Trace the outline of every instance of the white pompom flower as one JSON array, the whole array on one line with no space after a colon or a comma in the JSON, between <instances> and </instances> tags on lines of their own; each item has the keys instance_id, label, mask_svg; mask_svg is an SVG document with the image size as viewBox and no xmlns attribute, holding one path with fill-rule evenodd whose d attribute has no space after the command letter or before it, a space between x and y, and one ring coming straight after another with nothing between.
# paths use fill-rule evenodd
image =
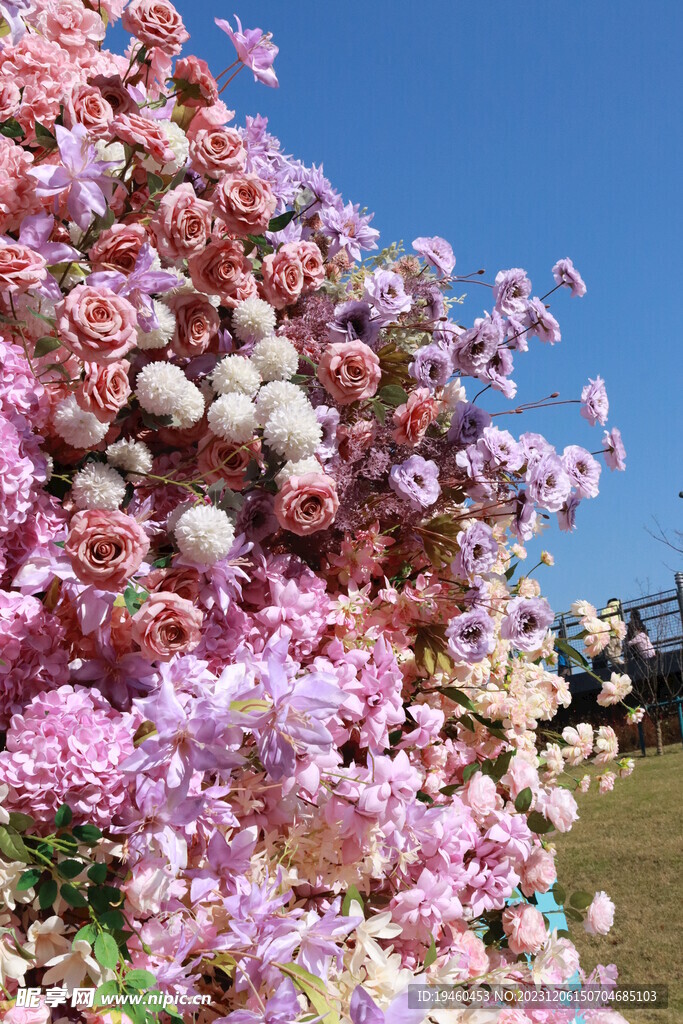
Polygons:
<instances>
[{"instance_id":1,"label":"white pompom flower","mask_svg":"<svg viewBox=\"0 0 683 1024\"><path fill-rule=\"evenodd\" d=\"M264 439L271 450L291 461L296 461L307 458L313 455L322 439L322 430L312 406L308 403L302 405L280 406L275 409L264 426Z\"/></svg>"},{"instance_id":2,"label":"white pompom flower","mask_svg":"<svg viewBox=\"0 0 683 1024\"><path fill-rule=\"evenodd\" d=\"M194 506L182 514L175 525L174 531L177 544L181 554L197 563L211 565L223 558L228 554L234 542L235 534L233 525L225 512L210 505Z\"/></svg>"},{"instance_id":3,"label":"white pompom flower","mask_svg":"<svg viewBox=\"0 0 683 1024\"><path fill-rule=\"evenodd\" d=\"M102 463L89 463L74 476L71 494L77 508L82 510L89 509L115 510L119 508L125 497L126 485L120 474L110 466Z\"/></svg>"},{"instance_id":4,"label":"white pompom flower","mask_svg":"<svg viewBox=\"0 0 683 1024\"><path fill-rule=\"evenodd\" d=\"M245 443L252 440L257 426L256 407L247 395L237 392L221 396L210 406L208 413L208 422L210 430L215 434L223 439L237 443Z\"/></svg>"},{"instance_id":5,"label":"white pompom flower","mask_svg":"<svg viewBox=\"0 0 683 1024\"><path fill-rule=\"evenodd\" d=\"M280 488L289 480L292 475L300 476L313 473L325 473L321 464L315 456L311 456L300 460L287 462L275 477L276 482Z\"/></svg>"},{"instance_id":6,"label":"white pompom flower","mask_svg":"<svg viewBox=\"0 0 683 1024\"><path fill-rule=\"evenodd\" d=\"M109 431L110 423L101 423L93 413L82 410L77 403L76 398L72 395L60 401L57 405L53 414L53 421L54 427L59 437L72 447L78 449L90 448L99 444Z\"/></svg>"},{"instance_id":7,"label":"white pompom flower","mask_svg":"<svg viewBox=\"0 0 683 1024\"><path fill-rule=\"evenodd\" d=\"M239 303L235 308L232 315L232 331L241 340L246 342L252 340L259 341L273 334L276 324L276 313L273 307L266 301L257 297L251 297Z\"/></svg>"},{"instance_id":8,"label":"white pompom flower","mask_svg":"<svg viewBox=\"0 0 683 1024\"><path fill-rule=\"evenodd\" d=\"M254 347L251 359L264 381L287 380L297 372L299 361L299 354L293 344L287 338L271 335L258 342Z\"/></svg>"},{"instance_id":9,"label":"white pompom flower","mask_svg":"<svg viewBox=\"0 0 683 1024\"><path fill-rule=\"evenodd\" d=\"M220 394L226 394L238 392L253 398L256 394L261 384L260 374L249 358L234 354L225 357L218 363L213 372L211 379L214 390Z\"/></svg>"},{"instance_id":10,"label":"white pompom flower","mask_svg":"<svg viewBox=\"0 0 683 1024\"><path fill-rule=\"evenodd\" d=\"M149 364L141 370L137 377L135 394L141 407L146 411L154 415L172 415L179 406L189 383L182 369L170 363L164 362L156 362Z\"/></svg>"},{"instance_id":11,"label":"white pompom flower","mask_svg":"<svg viewBox=\"0 0 683 1024\"><path fill-rule=\"evenodd\" d=\"M181 393L179 402L173 412L174 424L183 430L193 426L201 420L205 412L206 404L204 396L199 387L187 380L186 386Z\"/></svg>"},{"instance_id":12,"label":"white pompom flower","mask_svg":"<svg viewBox=\"0 0 683 1024\"><path fill-rule=\"evenodd\" d=\"M275 381L265 384L259 391L256 400L256 404L259 421L262 425L268 420L276 408L295 405L308 407L310 404L304 391L297 385L287 381Z\"/></svg>"},{"instance_id":13,"label":"white pompom flower","mask_svg":"<svg viewBox=\"0 0 683 1024\"><path fill-rule=\"evenodd\" d=\"M159 326L149 332L145 332L138 328L137 333L137 347L144 351L164 348L169 345L174 335L176 323L176 317L166 304L158 300L153 300L154 309Z\"/></svg>"},{"instance_id":14,"label":"white pompom flower","mask_svg":"<svg viewBox=\"0 0 683 1024\"><path fill-rule=\"evenodd\" d=\"M124 472L147 474L151 472L153 465L152 455L148 447L143 442L127 439L116 441L106 449L106 457L109 465Z\"/></svg>"},{"instance_id":15,"label":"white pompom flower","mask_svg":"<svg viewBox=\"0 0 683 1024\"><path fill-rule=\"evenodd\" d=\"M186 134L180 126L169 120L162 119L156 123L163 129L168 141L169 145L174 155L172 159L160 167L158 162L153 156L148 155L142 160L142 164L147 170L156 171L164 175L170 175L174 174L187 163L189 152L189 143Z\"/></svg>"}]
</instances>

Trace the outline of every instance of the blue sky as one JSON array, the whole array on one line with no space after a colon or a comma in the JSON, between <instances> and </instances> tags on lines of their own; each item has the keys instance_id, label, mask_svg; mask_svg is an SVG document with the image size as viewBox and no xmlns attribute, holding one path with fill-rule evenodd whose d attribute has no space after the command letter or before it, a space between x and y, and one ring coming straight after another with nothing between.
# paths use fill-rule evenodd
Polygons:
<instances>
[{"instance_id":1,"label":"blue sky","mask_svg":"<svg viewBox=\"0 0 683 1024\"><path fill-rule=\"evenodd\" d=\"M563 342L551 348L532 341L532 352L515 360L520 400L531 400L557 390L566 398L577 398L587 377L604 376L610 400L610 425L620 426L628 453L626 474L603 470L601 496L580 506L577 531L569 537L552 528L541 543L555 553L556 568L543 570L543 588L558 611L581 595L599 604L615 594L623 598L673 586L673 572L683 560L647 536L654 517L670 529L680 525L683 508L681 365L680 293L683 276L683 221L680 197L683 139L680 128L682 5L676 0L577 0L569 6L540 0L423 0L343 0L175 2L193 36L186 49L207 59L215 74L235 59L229 39L212 25L214 15L270 30L281 50L276 63L281 89L267 89L244 70L222 95L240 122L247 113L267 115L285 150L307 162L324 163L326 174L345 197L373 210L384 242L440 233L452 243L461 274L485 267L490 281L501 267L524 266L540 296L552 286L550 268L559 257L571 256L589 286L582 301L557 292L552 307L562 326ZM602 429L590 428L573 405L508 420L510 430L538 429L560 448L571 442L599 449ZM460 315L467 324L487 306L487 289L471 286Z\"/></svg>"}]
</instances>

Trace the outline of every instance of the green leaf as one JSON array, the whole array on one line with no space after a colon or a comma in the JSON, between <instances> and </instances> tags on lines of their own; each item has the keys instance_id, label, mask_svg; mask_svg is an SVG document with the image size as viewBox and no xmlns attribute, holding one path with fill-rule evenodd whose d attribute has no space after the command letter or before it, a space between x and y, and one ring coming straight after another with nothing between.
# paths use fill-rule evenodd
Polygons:
<instances>
[{"instance_id":1,"label":"green leaf","mask_svg":"<svg viewBox=\"0 0 683 1024\"><path fill-rule=\"evenodd\" d=\"M339 1014L329 1000L326 984L319 978L313 975L297 964L286 964L284 973L291 976L294 983L306 996L318 1014L323 1018L324 1024L339 1024Z\"/></svg>"},{"instance_id":2,"label":"green leaf","mask_svg":"<svg viewBox=\"0 0 683 1024\"><path fill-rule=\"evenodd\" d=\"M132 586L128 586L123 594L125 605L132 618L139 610L144 602L142 595Z\"/></svg>"},{"instance_id":3,"label":"green leaf","mask_svg":"<svg viewBox=\"0 0 683 1024\"><path fill-rule=\"evenodd\" d=\"M16 887L18 891L25 891L34 887L41 877L42 871L39 869L30 869L27 871L23 872L19 879Z\"/></svg>"},{"instance_id":4,"label":"green leaf","mask_svg":"<svg viewBox=\"0 0 683 1024\"><path fill-rule=\"evenodd\" d=\"M440 689L440 692L456 703L464 707L470 711L474 711L474 706L470 698L461 690L458 688L449 686Z\"/></svg>"},{"instance_id":5,"label":"green leaf","mask_svg":"<svg viewBox=\"0 0 683 1024\"><path fill-rule=\"evenodd\" d=\"M352 902L358 903L364 911L364 902L362 896L354 884L348 887L348 888L343 899L341 907L341 912L343 916L349 916L350 912L350 906Z\"/></svg>"},{"instance_id":6,"label":"green leaf","mask_svg":"<svg viewBox=\"0 0 683 1024\"><path fill-rule=\"evenodd\" d=\"M593 898L590 894L584 891L576 891L570 897L570 905L578 910L584 910L588 908L592 902Z\"/></svg>"},{"instance_id":7,"label":"green leaf","mask_svg":"<svg viewBox=\"0 0 683 1024\"><path fill-rule=\"evenodd\" d=\"M535 811L530 813L527 819L527 823L532 832L539 834L544 834L554 830L554 826L543 815Z\"/></svg>"},{"instance_id":8,"label":"green leaf","mask_svg":"<svg viewBox=\"0 0 683 1024\"><path fill-rule=\"evenodd\" d=\"M88 869L87 876L89 879L97 884L101 884L105 882L107 877L107 865L102 863L95 863Z\"/></svg>"},{"instance_id":9,"label":"green leaf","mask_svg":"<svg viewBox=\"0 0 683 1024\"><path fill-rule=\"evenodd\" d=\"M465 766L463 770L463 781L466 782L481 768L480 762L474 761Z\"/></svg>"},{"instance_id":10,"label":"green leaf","mask_svg":"<svg viewBox=\"0 0 683 1024\"><path fill-rule=\"evenodd\" d=\"M427 968L437 960L437 949L434 937L432 934L430 944L424 960L424 968Z\"/></svg>"},{"instance_id":11,"label":"green leaf","mask_svg":"<svg viewBox=\"0 0 683 1024\"><path fill-rule=\"evenodd\" d=\"M507 738L505 731L501 722L494 722L476 712L472 711L472 717L487 729L491 734L497 738L505 740Z\"/></svg>"},{"instance_id":12,"label":"green leaf","mask_svg":"<svg viewBox=\"0 0 683 1024\"><path fill-rule=\"evenodd\" d=\"M125 920L122 913L118 910L109 910L100 915L99 919L101 924L109 929L114 931L123 929L125 925Z\"/></svg>"},{"instance_id":13,"label":"green leaf","mask_svg":"<svg viewBox=\"0 0 683 1024\"><path fill-rule=\"evenodd\" d=\"M499 755L495 762L491 766L490 772L486 772L496 781L499 781L508 770L512 758L515 752L514 750L508 750Z\"/></svg>"},{"instance_id":14,"label":"green leaf","mask_svg":"<svg viewBox=\"0 0 683 1024\"><path fill-rule=\"evenodd\" d=\"M442 795L447 796L447 797L452 795L460 788L460 784L454 783L441 788L439 791Z\"/></svg>"},{"instance_id":15,"label":"green leaf","mask_svg":"<svg viewBox=\"0 0 683 1024\"><path fill-rule=\"evenodd\" d=\"M21 837L18 832L7 825L5 826L0 826L0 851L12 861L20 861L26 863L31 863L32 858Z\"/></svg>"},{"instance_id":16,"label":"green leaf","mask_svg":"<svg viewBox=\"0 0 683 1024\"><path fill-rule=\"evenodd\" d=\"M138 990L146 990L152 988L156 985L156 979L149 971L138 969L129 972L125 976L125 980L126 986L130 986Z\"/></svg>"},{"instance_id":17,"label":"green leaf","mask_svg":"<svg viewBox=\"0 0 683 1024\"><path fill-rule=\"evenodd\" d=\"M94 952L95 958L103 967L112 969L116 967L119 961L119 949L116 940L109 934L104 932L99 934L95 941L94 948Z\"/></svg>"},{"instance_id":18,"label":"green leaf","mask_svg":"<svg viewBox=\"0 0 683 1024\"><path fill-rule=\"evenodd\" d=\"M465 728L473 733L476 731L474 724L471 719L468 715L462 715L457 721Z\"/></svg>"},{"instance_id":19,"label":"green leaf","mask_svg":"<svg viewBox=\"0 0 683 1024\"><path fill-rule=\"evenodd\" d=\"M384 425L386 418L386 410L384 406L378 401L373 401L369 404L374 414L380 423L380 424Z\"/></svg>"},{"instance_id":20,"label":"green leaf","mask_svg":"<svg viewBox=\"0 0 683 1024\"><path fill-rule=\"evenodd\" d=\"M519 562L513 562L510 566L505 573L505 577L508 581L511 580L518 566Z\"/></svg>"},{"instance_id":21,"label":"green leaf","mask_svg":"<svg viewBox=\"0 0 683 1024\"><path fill-rule=\"evenodd\" d=\"M74 886L69 883L65 883L61 885L60 893L65 902L70 906L74 908L84 908L88 906L87 901L79 890Z\"/></svg>"},{"instance_id":22,"label":"green leaf","mask_svg":"<svg viewBox=\"0 0 683 1024\"><path fill-rule=\"evenodd\" d=\"M92 946L97 935L97 928L92 924L88 924L79 929L78 931L74 936L73 941L85 941Z\"/></svg>"},{"instance_id":23,"label":"green leaf","mask_svg":"<svg viewBox=\"0 0 683 1024\"><path fill-rule=\"evenodd\" d=\"M86 845L93 846L102 838L102 833L98 827L87 823L86 825L76 826L72 830L75 837Z\"/></svg>"},{"instance_id":24,"label":"green leaf","mask_svg":"<svg viewBox=\"0 0 683 1024\"><path fill-rule=\"evenodd\" d=\"M34 358L39 358L60 347L61 343L59 339L51 336L44 336L37 340L34 350Z\"/></svg>"},{"instance_id":25,"label":"green leaf","mask_svg":"<svg viewBox=\"0 0 683 1024\"><path fill-rule=\"evenodd\" d=\"M565 654L569 660L578 664L586 670L590 667L586 658L563 637L555 637L555 649Z\"/></svg>"},{"instance_id":26,"label":"green leaf","mask_svg":"<svg viewBox=\"0 0 683 1024\"><path fill-rule=\"evenodd\" d=\"M62 804L57 811L55 817L55 824L58 828L62 827L66 827L71 824L73 816L72 812L68 804Z\"/></svg>"},{"instance_id":27,"label":"green leaf","mask_svg":"<svg viewBox=\"0 0 683 1024\"><path fill-rule=\"evenodd\" d=\"M566 891L562 885L556 882L553 886L551 890L553 896L557 904L562 907L566 901Z\"/></svg>"},{"instance_id":28,"label":"green leaf","mask_svg":"<svg viewBox=\"0 0 683 1024\"><path fill-rule=\"evenodd\" d=\"M115 995L119 992L119 983L116 979L106 982L97 988L94 999L94 1004L96 1007L100 1005L100 1001L103 997Z\"/></svg>"},{"instance_id":29,"label":"green leaf","mask_svg":"<svg viewBox=\"0 0 683 1024\"><path fill-rule=\"evenodd\" d=\"M583 920L583 915L574 909L570 907L564 906L563 911L567 919L573 921L580 924Z\"/></svg>"},{"instance_id":30,"label":"green leaf","mask_svg":"<svg viewBox=\"0 0 683 1024\"><path fill-rule=\"evenodd\" d=\"M379 398L387 405L391 407L397 407L407 401L408 395L400 385L390 385L383 386L379 392Z\"/></svg>"},{"instance_id":31,"label":"green leaf","mask_svg":"<svg viewBox=\"0 0 683 1024\"><path fill-rule=\"evenodd\" d=\"M22 138L25 134L23 129L17 120L13 118L8 118L0 126L0 134L9 138Z\"/></svg>"},{"instance_id":32,"label":"green leaf","mask_svg":"<svg viewBox=\"0 0 683 1024\"><path fill-rule=\"evenodd\" d=\"M142 64L145 60L147 56L147 47L142 45L136 55L135 60L138 63Z\"/></svg>"},{"instance_id":33,"label":"green leaf","mask_svg":"<svg viewBox=\"0 0 683 1024\"><path fill-rule=\"evenodd\" d=\"M150 195L151 195L164 190L164 182L162 177L152 172L148 172L147 179L147 183Z\"/></svg>"},{"instance_id":34,"label":"green leaf","mask_svg":"<svg viewBox=\"0 0 683 1024\"><path fill-rule=\"evenodd\" d=\"M268 231L272 233L281 231L289 224L296 214L295 211L291 210L284 213L270 220L268 227Z\"/></svg>"},{"instance_id":35,"label":"green leaf","mask_svg":"<svg viewBox=\"0 0 683 1024\"><path fill-rule=\"evenodd\" d=\"M172 178L170 183L168 187L168 191L172 191L185 181L186 172L185 167L181 167Z\"/></svg>"},{"instance_id":36,"label":"green leaf","mask_svg":"<svg viewBox=\"0 0 683 1024\"><path fill-rule=\"evenodd\" d=\"M72 859L62 861L57 865L57 869L60 874L67 878L72 879L76 877L84 870L85 866L83 862Z\"/></svg>"},{"instance_id":37,"label":"green leaf","mask_svg":"<svg viewBox=\"0 0 683 1024\"><path fill-rule=\"evenodd\" d=\"M34 818L30 815L19 812L10 812L9 819L9 823L14 830L22 832L32 827L35 823Z\"/></svg>"},{"instance_id":38,"label":"green leaf","mask_svg":"<svg viewBox=\"0 0 683 1024\"><path fill-rule=\"evenodd\" d=\"M36 138L42 148L49 149L54 148L57 144L55 135L45 126L36 120L35 123L35 130Z\"/></svg>"},{"instance_id":39,"label":"green leaf","mask_svg":"<svg viewBox=\"0 0 683 1024\"><path fill-rule=\"evenodd\" d=\"M57 882L51 878L41 885L38 895L39 905L41 909L47 909L52 907L57 897L58 889Z\"/></svg>"},{"instance_id":40,"label":"green leaf","mask_svg":"<svg viewBox=\"0 0 683 1024\"><path fill-rule=\"evenodd\" d=\"M526 787L517 796L514 803L515 807L518 812L523 813L530 809L533 798L533 793L530 787Z\"/></svg>"}]
</instances>

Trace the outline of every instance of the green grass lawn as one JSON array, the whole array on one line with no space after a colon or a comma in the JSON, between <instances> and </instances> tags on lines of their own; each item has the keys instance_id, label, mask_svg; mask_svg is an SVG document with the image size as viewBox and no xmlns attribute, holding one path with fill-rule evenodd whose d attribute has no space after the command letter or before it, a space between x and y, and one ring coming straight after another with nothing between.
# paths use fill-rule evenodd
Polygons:
<instances>
[{"instance_id":1,"label":"green grass lawn","mask_svg":"<svg viewBox=\"0 0 683 1024\"><path fill-rule=\"evenodd\" d=\"M683 1012L683 746L666 746L663 756L657 757L652 750L645 759L638 755L633 776L616 782L614 791L601 797L596 790L578 797L580 819L569 834L557 837L558 879L569 894L573 890L605 890L616 904L615 925L608 936L588 936L580 924L569 926L586 972L597 963L617 963L620 984L666 984L669 988L669 1010L626 1011L625 1016L633 1024L682 1024Z\"/></svg>"}]
</instances>

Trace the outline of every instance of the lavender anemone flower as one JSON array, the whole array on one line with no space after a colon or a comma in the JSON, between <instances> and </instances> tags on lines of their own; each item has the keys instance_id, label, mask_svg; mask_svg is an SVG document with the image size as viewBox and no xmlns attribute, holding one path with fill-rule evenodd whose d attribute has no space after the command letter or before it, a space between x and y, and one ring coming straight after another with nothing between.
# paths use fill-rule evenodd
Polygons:
<instances>
[{"instance_id":1,"label":"lavender anemone flower","mask_svg":"<svg viewBox=\"0 0 683 1024\"><path fill-rule=\"evenodd\" d=\"M455 266L456 260L451 245L444 239L438 236L431 237L421 237L414 239L412 243L413 249L425 258L430 265L434 266L442 276L450 276Z\"/></svg>"},{"instance_id":2,"label":"lavender anemone flower","mask_svg":"<svg viewBox=\"0 0 683 1024\"><path fill-rule=\"evenodd\" d=\"M245 495L245 499L236 521L236 530L255 543L259 543L279 529L279 524L274 512L274 497L265 490L257 489Z\"/></svg>"},{"instance_id":3,"label":"lavender anemone flower","mask_svg":"<svg viewBox=\"0 0 683 1024\"><path fill-rule=\"evenodd\" d=\"M446 629L446 636L448 640L448 648L454 660L459 663L475 664L491 653L495 647L494 624L487 612L480 608L475 608L451 620Z\"/></svg>"},{"instance_id":4,"label":"lavender anemone flower","mask_svg":"<svg viewBox=\"0 0 683 1024\"><path fill-rule=\"evenodd\" d=\"M107 199L111 197L115 181L104 173L107 169L117 165L115 161L101 161L96 158L96 151L84 126L77 123L71 131L60 125L54 127L61 160L59 165L45 165L29 169L28 173L37 180L36 193L39 197L58 196L66 191L68 212L81 230L87 230L94 214L104 216L107 210Z\"/></svg>"},{"instance_id":5,"label":"lavender anemone flower","mask_svg":"<svg viewBox=\"0 0 683 1024\"><path fill-rule=\"evenodd\" d=\"M525 312L528 297L531 291L531 283L524 270L520 268L513 268L505 271L499 271L495 279L493 293L496 309L505 315L521 314Z\"/></svg>"},{"instance_id":6,"label":"lavender anemone flower","mask_svg":"<svg viewBox=\"0 0 683 1024\"><path fill-rule=\"evenodd\" d=\"M277 88L279 84L273 65L279 49L272 41L272 33L264 34L260 28L242 30L241 20L234 14L238 30L233 30L230 24L227 20L216 18L214 23L229 36L237 52L239 61L245 66L251 69L255 79L272 88Z\"/></svg>"},{"instance_id":7,"label":"lavender anemone flower","mask_svg":"<svg viewBox=\"0 0 683 1024\"><path fill-rule=\"evenodd\" d=\"M554 614L547 601L542 598L531 598L515 597L508 604L505 616L501 625L501 636L509 641L519 650L526 652L536 651L542 644L548 628L554 620Z\"/></svg>"},{"instance_id":8,"label":"lavender anemone flower","mask_svg":"<svg viewBox=\"0 0 683 1024\"><path fill-rule=\"evenodd\" d=\"M620 430L614 426L609 432L605 431L603 438L603 443L605 450L605 461L608 467L612 470L617 470L621 471L625 470L625 463L626 453Z\"/></svg>"},{"instance_id":9,"label":"lavender anemone flower","mask_svg":"<svg viewBox=\"0 0 683 1024\"><path fill-rule=\"evenodd\" d=\"M564 532L572 532L575 528L576 512L581 500L577 493L572 493L562 507L558 510L557 515L559 528Z\"/></svg>"},{"instance_id":10,"label":"lavender anemone flower","mask_svg":"<svg viewBox=\"0 0 683 1024\"><path fill-rule=\"evenodd\" d=\"M582 388L581 399L581 415L594 427L598 422L602 425L606 424L609 408L609 403L604 380L598 375L595 380L589 378L589 383Z\"/></svg>"},{"instance_id":11,"label":"lavender anemone flower","mask_svg":"<svg viewBox=\"0 0 683 1024\"><path fill-rule=\"evenodd\" d=\"M492 529L485 523L477 522L458 535L459 551L451 566L453 573L459 576L471 579L478 575L489 571L498 557L498 544L494 538Z\"/></svg>"},{"instance_id":12,"label":"lavender anemone flower","mask_svg":"<svg viewBox=\"0 0 683 1024\"><path fill-rule=\"evenodd\" d=\"M601 470L600 464L596 460L585 448L575 445L565 447L562 457L562 463L579 497L584 498L591 498L597 496L599 489L599 481Z\"/></svg>"},{"instance_id":13,"label":"lavender anemone flower","mask_svg":"<svg viewBox=\"0 0 683 1024\"><path fill-rule=\"evenodd\" d=\"M438 480L439 471L435 462L425 459L418 455L413 455L401 464L392 466L389 476L389 484L392 490L401 498L405 499L415 511L420 511L433 505L438 498L441 490Z\"/></svg>"},{"instance_id":14,"label":"lavender anemone flower","mask_svg":"<svg viewBox=\"0 0 683 1024\"><path fill-rule=\"evenodd\" d=\"M541 342L553 344L562 340L559 323L539 298L535 297L529 301L524 319L529 337L537 336Z\"/></svg>"},{"instance_id":15,"label":"lavender anemone flower","mask_svg":"<svg viewBox=\"0 0 683 1024\"><path fill-rule=\"evenodd\" d=\"M523 448L508 431L493 427L485 427L477 444L487 463L503 468L508 472L518 471L524 463L525 459Z\"/></svg>"},{"instance_id":16,"label":"lavender anemone flower","mask_svg":"<svg viewBox=\"0 0 683 1024\"><path fill-rule=\"evenodd\" d=\"M437 388L445 386L452 374L453 362L451 352L437 343L432 343L418 349L413 360L408 367L409 372L419 383L433 391Z\"/></svg>"},{"instance_id":17,"label":"lavender anemone flower","mask_svg":"<svg viewBox=\"0 0 683 1024\"><path fill-rule=\"evenodd\" d=\"M425 1010L423 1005L416 1000L417 1009L410 1007L408 989L404 990L395 997L385 1011L381 1010L362 986L357 986L352 995L349 1006L349 1014L353 1024L419 1024L425 1018Z\"/></svg>"},{"instance_id":18,"label":"lavender anemone flower","mask_svg":"<svg viewBox=\"0 0 683 1024\"><path fill-rule=\"evenodd\" d=\"M366 279L364 298L371 303L382 323L386 324L395 320L403 313L410 311L412 304L411 297L405 293L403 278L393 271L379 269L374 271L372 275Z\"/></svg>"},{"instance_id":19,"label":"lavender anemone flower","mask_svg":"<svg viewBox=\"0 0 683 1024\"><path fill-rule=\"evenodd\" d=\"M317 420L322 428L323 434L322 439L316 451L316 455L323 461L327 461L333 457L336 453L338 448L337 441L337 430L340 420L340 415L337 409L324 405L316 407L315 411Z\"/></svg>"},{"instance_id":20,"label":"lavender anemone flower","mask_svg":"<svg viewBox=\"0 0 683 1024\"><path fill-rule=\"evenodd\" d=\"M548 453L541 458L531 471L528 483L528 492L538 505L552 512L556 512L560 510L569 497L571 490L571 482L563 466L560 458L554 453Z\"/></svg>"},{"instance_id":21,"label":"lavender anemone flower","mask_svg":"<svg viewBox=\"0 0 683 1024\"><path fill-rule=\"evenodd\" d=\"M448 441L458 447L465 447L476 442L482 435L483 430L491 424L491 416L484 410L470 402L459 402L456 406L448 434Z\"/></svg>"},{"instance_id":22,"label":"lavender anemone flower","mask_svg":"<svg viewBox=\"0 0 683 1024\"><path fill-rule=\"evenodd\" d=\"M571 259L565 258L560 260L553 266L552 271L556 283L570 288L571 297L583 297L586 293L586 286L581 276L575 268Z\"/></svg>"},{"instance_id":23,"label":"lavender anemone flower","mask_svg":"<svg viewBox=\"0 0 683 1024\"><path fill-rule=\"evenodd\" d=\"M159 325L152 298L152 294L164 293L178 286L182 281L177 275L171 272L153 268L156 256L149 244L145 243L141 248L136 260L134 268L129 275L114 271L100 271L88 276L87 283L95 287L104 285L126 298L136 307L138 314L138 322L142 330L147 332L156 329Z\"/></svg>"},{"instance_id":24,"label":"lavender anemone flower","mask_svg":"<svg viewBox=\"0 0 683 1024\"><path fill-rule=\"evenodd\" d=\"M512 503L513 518L510 527L512 533L521 541L527 541L534 535L537 518L534 502L527 490L521 490Z\"/></svg>"},{"instance_id":25,"label":"lavender anemone flower","mask_svg":"<svg viewBox=\"0 0 683 1024\"><path fill-rule=\"evenodd\" d=\"M490 381L493 388L504 394L506 398L513 399L517 390L517 384L509 378L514 368L512 351L505 347L499 347L487 365L482 375L482 379Z\"/></svg>"},{"instance_id":26,"label":"lavender anemone flower","mask_svg":"<svg viewBox=\"0 0 683 1024\"><path fill-rule=\"evenodd\" d=\"M476 319L472 328L464 332L455 342L454 357L454 363L465 373L472 376L477 376L483 372L502 344L504 339L503 321L495 309L492 315Z\"/></svg>"},{"instance_id":27,"label":"lavender anemone flower","mask_svg":"<svg viewBox=\"0 0 683 1024\"><path fill-rule=\"evenodd\" d=\"M378 320L373 318L371 305L367 301L351 300L335 307L334 320L328 323L330 342L339 342L359 340L372 348L379 336L381 326Z\"/></svg>"}]
</instances>

